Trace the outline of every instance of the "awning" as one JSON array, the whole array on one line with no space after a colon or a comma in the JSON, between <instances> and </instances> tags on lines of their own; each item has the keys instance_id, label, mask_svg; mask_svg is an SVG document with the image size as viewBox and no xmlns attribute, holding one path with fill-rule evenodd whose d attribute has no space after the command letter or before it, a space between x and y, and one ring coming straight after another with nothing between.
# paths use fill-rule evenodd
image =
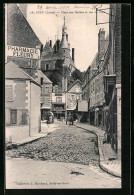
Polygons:
<instances>
[{"instance_id":1,"label":"awning","mask_svg":"<svg viewBox=\"0 0 134 195\"><path fill-rule=\"evenodd\" d=\"M68 108L67 111L74 111L74 109L72 108Z\"/></svg>"}]
</instances>

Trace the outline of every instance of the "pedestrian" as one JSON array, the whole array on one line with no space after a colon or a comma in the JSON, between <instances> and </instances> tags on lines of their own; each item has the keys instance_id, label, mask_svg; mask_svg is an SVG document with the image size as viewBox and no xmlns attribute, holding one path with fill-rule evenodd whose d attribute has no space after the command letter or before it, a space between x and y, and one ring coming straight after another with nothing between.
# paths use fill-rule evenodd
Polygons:
<instances>
[{"instance_id":1,"label":"pedestrian","mask_svg":"<svg viewBox=\"0 0 134 195\"><path fill-rule=\"evenodd\" d=\"M47 115L47 124L49 124L49 115Z\"/></svg>"},{"instance_id":2,"label":"pedestrian","mask_svg":"<svg viewBox=\"0 0 134 195\"><path fill-rule=\"evenodd\" d=\"M73 122L73 117L72 115L71 120L72 126L74 121Z\"/></svg>"}]
</instances>

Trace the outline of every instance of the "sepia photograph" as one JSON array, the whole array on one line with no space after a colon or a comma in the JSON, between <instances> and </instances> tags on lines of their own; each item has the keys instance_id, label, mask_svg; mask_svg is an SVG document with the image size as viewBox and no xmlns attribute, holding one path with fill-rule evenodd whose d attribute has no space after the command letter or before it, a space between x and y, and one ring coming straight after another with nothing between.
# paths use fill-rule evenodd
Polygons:
<instances>
[{"instance_id":1,"label":"sepia photograph","mask_svg":"<svg viewBox=\"0 0 134 195\"><path fill-rule=\"evenodd\" d=\"M122 112L121 108L122 104L122 82L121 78L122 74L122 68L121 53L122 49L121 16L121 8L122 4L26 4L4 3L5 15L5 189L122 189Z\"/></svg>"}]
</instances>

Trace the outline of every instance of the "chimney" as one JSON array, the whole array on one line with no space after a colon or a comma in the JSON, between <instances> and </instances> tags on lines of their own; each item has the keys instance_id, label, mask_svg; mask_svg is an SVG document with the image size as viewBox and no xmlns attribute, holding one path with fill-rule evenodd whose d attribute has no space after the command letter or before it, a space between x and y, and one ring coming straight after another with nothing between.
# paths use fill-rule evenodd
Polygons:
<instances>
[{"instance_id":1,"label":"chimney","mask_svg":"<svg viewBox=\"0 0 134 195\"><path fill-rule=\"evenodd\" d=\"M57 40L56 45L57 43L57 52L59 50L60 44L60 40Z\"/></svg>"},{"instance_id":2,"label":"chimney","mask_svg":"<svg viewBox=\"0 0 134 195\"><path fill-rule=\"evenodd\" d=\"M54 46L54 51L56 54L56 43Z\"/></svg>"},{"instance_id":3,"label":"chimney","mask_svg":"<svg viewBox=\"0 0 134 195\"><path fill-rule=\"evenodd\" d=\"M52 40L50 40L50 46L52 49Z\"/></svg>"},{"instance_id":4,"label":"chimney","mask_svg":"<svg viewBox=\"0 0 134 195\"><path fill-rule=\"evenodd\" d=\"M74 54L74 48L72 48L72 57L73 63L75 59Z\"/></svg>"},{"instance_id":5,"label":"chimney","mask_svg":"<svg viewBox=\"0 0 134 195\"><path fill-rule=\"evenodd\" d=\"M98 52L104 52L105 48L105 33L104 29L100 29L98 35Z\"/></svg>"}]
</instances>

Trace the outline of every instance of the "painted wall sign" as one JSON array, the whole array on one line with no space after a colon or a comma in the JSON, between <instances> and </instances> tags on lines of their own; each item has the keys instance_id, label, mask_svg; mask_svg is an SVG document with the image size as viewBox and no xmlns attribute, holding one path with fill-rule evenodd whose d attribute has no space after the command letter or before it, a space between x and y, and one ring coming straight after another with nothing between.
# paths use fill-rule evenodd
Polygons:
<instances>
[{"instance_id":1,"label":"painted wall sign","mask_svg":"<svg viewBox=\"0 0 134 195\"><path fill-rule=\"evenodd\" d=\"M17 46L13 46L7 45L7 56L19 57L24 58L36 59L40 59L40 49L34 48L21 47Z\"/></svg>"}]
</instances>

